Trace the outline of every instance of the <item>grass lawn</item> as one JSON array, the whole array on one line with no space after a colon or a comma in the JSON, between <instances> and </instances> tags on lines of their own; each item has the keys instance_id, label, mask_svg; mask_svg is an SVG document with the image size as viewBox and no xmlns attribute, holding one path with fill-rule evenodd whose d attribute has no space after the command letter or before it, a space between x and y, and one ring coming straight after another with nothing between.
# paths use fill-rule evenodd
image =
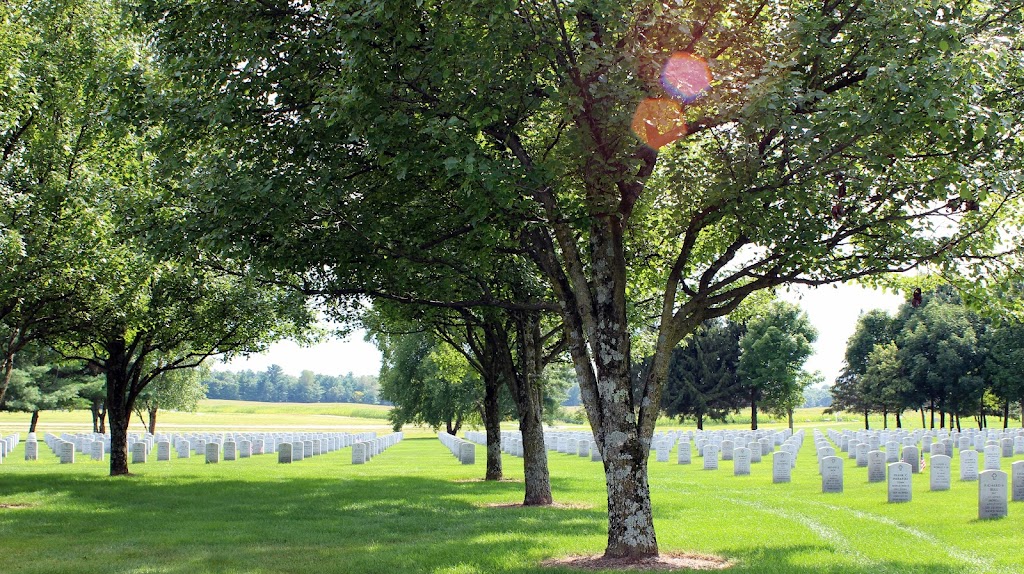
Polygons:
<instances>
[{"instance_id":1,"label":"grass lawn","mask_svg":"<svg viewBox=\"0 0 1024 574\"><path fill-rule=\"evenodd\" d=\"M129 466L134 476L109 479L106 464L81 459L74 465L61 465L41 443L41 461L25 462L23 443L0 466L0 573L18 573L427 573L438 574L571 572L537 566L545 558L602 552L606 539L605 493L600 462L549 452L554 497L561 507L543 508L508 507L522 499L522 467L519 459L505 456L505 472L513 481L482 483L484 452L478 447L476 466L461 466L441 443L424 432L399 444L364 465L352 466L349 449L281 466L272 454L207 466L200 457ZM753 465L751 476L733 477L731 461L721 461L719 471L701 471L699 457L689 466L651 461L650 477L660 548L667 552L693 552L723 556L735 563L727 572L849 573L904 572L938 573L1021 572L1021 543L1024 539L1024 503L1010 503L1009 518L977 521L977 483L958 482L958 459L954 457L952 490L929 493L927 473L914 476L912 503L887 504L885 483L868 484L867 471L845 458L845 493L822 495L809 429L791 483L772 485L770 461ZM300 428L315 413L253 413L249 416L283 417L281 423ZM245 413L220 412L205 417L232 422Z\"/></svg>"}]
</instances>

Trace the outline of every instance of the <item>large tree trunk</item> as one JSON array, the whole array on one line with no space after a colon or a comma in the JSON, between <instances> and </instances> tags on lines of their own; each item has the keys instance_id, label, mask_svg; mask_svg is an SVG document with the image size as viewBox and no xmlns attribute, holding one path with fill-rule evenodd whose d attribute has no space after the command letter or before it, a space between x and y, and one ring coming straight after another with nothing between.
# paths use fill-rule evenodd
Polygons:
<instances>
[{"instance_id":1,"label":"large tree trunk","mask_svg":"<svg viewBox=\"0 0 1024 574\"><path fill-rule=\"evenodd\" d=\"M896 428L901 430L902 426L902 411L898 411L895 413L896 423Z\"/></svg>"},{"instance_id":2,"label":"large tree trunk","mask_svg":"<svg viewBox=\"0 0 1024 574\"><path fill-rule=\"evenodd\" d=\"M1007 430L1009 425L1010 409L1010 402L1008 399L1004 402L1003 415L1003 428Z\"/></svg>"},{"instance_id":3,"label":"large tree trunk","mask_svg":"<svg viewBox=\"0 0 1024 574\"><path fill-rule=\"evenodd\" d=\"M945 422L946 414L945 410L944 409L940 409L940 417L939 428L946 428Z\"/></svg>"},{"instance_id":4,"label":"large tree trunk","mask_svg":"<svg viewBox=\"0 0 1024 574\"><path fill-rule=\"evenodd\" d=\"M148 431L150 435L155 435L157 415L158 411L158 407L150 407L148 410L148 417L149 421L148 426Z\"/></svg>"},{"instance_id":5,"label":"large tree trunk","mask_svg":"<svg viewBox=\"0 0 1024 574\"><path fill-rule=\"evenodd\" d=\"M929 428L934 430L935 426L935 404L933 399L930 403L929 407L930 417L930 424Z\"/></svg>"},{"instance_id":6,"label":"large tree trunk","mask_svg":"<svg viewBox=\"0 0 1024 574\"><path fill-rule=\"evenodd\" d=\"M699 430L703 430L703 413L698 413L697 416L697 429Z\"/></svg>"},{"instance_id":7,"label":"large tree trunk","mask_svg":"<svg viewBox=\"0 0 1024 574\"><path fill-rule=\"evenodd\" d=\"M883 409L882 413L883 415L883 430L888 428L888 413L887 409Z\"/></svg>"},{"instance_id":8,"label":"large tree trunk","mask_svg":"<svg viewBox=\"0 0 1024 574\"><path fill-rule=\"evenodd\" d=\"M110 476L129 475L127 439L131 412L139 389L135 393L131 393L133 373L129 369L130 358L126 344L122 338L107 342L106 348L108 356L104 362L106 381L106 405L111 437L110 456Z\"/></svg>"},{"instance_id":9,"label":"large tree trunk","mask_svg":"<svg viewBox=\"0 0 1024 574\"><path fill-rule=\"evenodd\" d=\"M119 400L115 397L111 397L108 390L108 414L111 439L110 454L110 476L129 475L128 464L127 437L131 411L125 407L123 397Z\"/></svg>"},{"instance_id":10,"label":"large tree trunk","mask_svg":"<svg viewBox=\"0 0 1024 574\"><path fill-rule=\"evenodd\" d=\"M794 430L794 409L790 408L789 410L788 408L788 427L791 431Z\"/></svg>"},{"instance_id":11,"label":"large tree trunk","mask_svg":"<svg viewBox=\"0 0 1024 574\"><path fill-rule=\"evenodd\" d=\"M39 410L34 410L31 416L29 429L28 432L31 433L35 433L37 425L39 418Z\"/></svg>"},{"instance_id":12,"label":"large tree trunk","mask_svg":"<svg viewBox=\"0 0 1024 574\"><path fill-rule=\"evenodd\" d=\"M5 406L5 397L13 372L13 355L4 355L2 380L0 380L0 407Z\"/></svg>"},{"instance_id":13,"label":"large tree trunk","mask_svg":"<svg viewBox=\"0 0 1024 574\"><path fill-rule=\"evenodd\" d=\"M616 441L612 436L606 437L603 459L606 477L609 531L605 557L625 557L658 555L658 547L653 524L647 468L650 440L643 440L634 431Z\"/></svg>"},{"instance_id":14,"label":"large tree trunk","mask_svg":"<svg viewBox=\"0 0 1024 574\"><path fill-rule=\"evenodd\" d=\"M751 396L751 430L758 430L758 421L757 404L756 393L752 391Z\"/></svg>"},{"instance_id":15,"label":"large tree trunk","mask_svg":"<svg viewBox=\"0 0 1024 574\"><path fill-rule=\"evenodd\" d=\"M94 399L91 404L90 408L92 416L93 426L93 433L105 434L105 424L106 412L104 400L99 399Z\"/></svg>"},{"instance_id":16,"label":"large tree trunk","mask_svg":"<svg viewBox=\"0 0 1024 574\"><path fill-rule=\"evenodd\" d=\"M483 419L485 430L487 447L485 480L491 481L503 479L501 444L501 416L499 398L500 380L495 372L485 377L485 392L483 414Z\"/></svg>"},{"instance_id":17,"label":"large tree trunk","mask_svg":"<svg viewBox=\"0 0 1024 574\"><path fill-rule=\"evenodd\" d=\"M925 407L926 406L922 405L919 410L920 410L921 418L921 427L923 428L927 428L926 415L925 411Z\"/></svg>"},{"instance_id":18,"label":"large tree trunk","mask_svg":"<svg viewBox=\"0 0 1024 574\"><path fill-rule=\"evenodd\" d=\"M869 411L865 409L864 414L864 418L865 430L870 430L869 423Z\"/></svg>"}]
</instances>

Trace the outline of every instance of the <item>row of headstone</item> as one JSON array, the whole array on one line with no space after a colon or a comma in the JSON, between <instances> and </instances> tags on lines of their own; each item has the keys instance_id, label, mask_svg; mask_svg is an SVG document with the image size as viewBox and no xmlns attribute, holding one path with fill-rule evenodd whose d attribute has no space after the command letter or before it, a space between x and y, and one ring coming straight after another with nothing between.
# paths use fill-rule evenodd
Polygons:
<instances>
[{"instance_id":1,"label":"row of headstone","mask_svg":"<svg viewBox=\"0 0 1024 574\"><path fill-rule=\"evenodd\" d=\"M276 451L278 445L287 442L310 442L311 449L318 448L318 454L330 452L376 438L376 432L356 433L228 433L160 433L156 435L133 433L127 437L128 455L132 464L142 464L148 462L155 446L157 461L170 461L172 445L179 458L189 458L193 452L206 457L207 462L228 461ZM93 460L102 461L109 450L110 436L93 433L63 433L59 436L47 432L43 441L64 464L74 464L76 453L90 454ZM35 433L29 433L26 441L25 460L39 460L39 448ZM1 444L17 444L18 435L13 435Z\"/></svg>"},{"instance_id":2,"label":"row of headstone","mask_svg":"<svg viewBox=\"0 0 1024 574\"><path fill-rule=\"evenodd\" d=\"M942 429L906 431L902 429L895 430L829 431L829 438L838 445L842 451L850 453L850 457L854 458L854 446L863 443L869 444L869 450L885 450L890 452L892 457L899 458L898 448L905 446L917 446L921 454L942 454L953 457L955 451L975 450L981 454L986 447L993 446L998 449L1001 457L1007 458L1024 453L1024 429L979 430L969 429L962 432Z\"/></svg>"},{"instance_id":3,"label":"row of headstone","mask_svg":"<svg viewBox=\"0 0 1024 574\"><path fill-rule=\"evenodd\" d=\"M20 434L15 433L5 437L0 438L0 463L2 463L4 459L9 456L19 443L20 439Z\"/></svg>"},{"instance_id":4,"label":"row of headstone","mask_svg":"<svg viewBox=\"0 0 1024 574\"><path fill-rule=\"evenodd\" d=\"M522 435L520 431L500 431L500 448L503 453L518 457L524 457L524 451ZM486 438L486 433L482 431L475 431L471 430L464 433L464 439L466 440L486 447L487 443Z\"/></svg>"},{"instance_id":5,"label":"row of headstone","mask_svg":"<svg viewBox=\"0 0 1024 574\"><path fill-rule=\"evenodd\" d=\"M363 464L367 462L375 456L382 453L388 448L397 444L403 439L404 435L401 431L391 434L365 441L354 443L352 446L352 464Z\"/></svg>"},{"instance_id":6,"label":"row of headstone","mask_svg":"<svg viewBox=\"0 0 1024 574\"><path fill-rule=\"evenodd\" d=\"M471 441L465 440L443 431L438 433L438 437L441 443L448 448L451 453L463 464L475 464L475 444Z\"/></svg>"},{"instance_id":7,"label":"row of headstone","mask_svg":"<svg viewBox=\"0 0 1024 574\"><path fill-rule=\"evenodd\" d=\"M969 445L960 451L960 481L979 481L978 512L979 519L999 518L1008 515L1007 474L998 468L1003 449L990 444L984 447L987 457L986 465L994 466L978 472L978 451ZM912 475L921 469L914 464L920 462L916 444L906 443L900 450L902 461L890 462L887 452L872 450L867 453L868 482L887 482L887 500L891 503L903 503L912 501ZM835 451L819 432L815 430L815 440L819 456L819 471L822 477L822 492L843 492L843 459L835 455ZM931 455L929 459L929 490L934 491L945 491L951 489L952 456L945 454L945 448L935 448L939 443L930 443ZM1012 486L1009 498L1014 501L1024 501L1024 461L1018 461L1011 464ZM857 442L856 446L858 462L865 449L871 447L870 443ZM830 430L830 436L840 438L838 433Z\"/></svg>"}]
</instances>

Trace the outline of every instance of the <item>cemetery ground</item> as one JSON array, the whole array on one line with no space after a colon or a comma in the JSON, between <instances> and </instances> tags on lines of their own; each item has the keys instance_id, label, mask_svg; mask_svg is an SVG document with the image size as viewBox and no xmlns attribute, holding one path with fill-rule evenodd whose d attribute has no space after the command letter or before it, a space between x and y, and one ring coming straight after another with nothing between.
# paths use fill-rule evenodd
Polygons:
<instances>
[{"instance_id":1,"label":"cemetery ground","mask_svg":"<svg viewBox=\"0 0 1024 574\"><path fill-rule=\"evenodd\" d=\"M606 542L605 494L601 464L573 455L548 452L555 507L522 508L522 460L504 455L505 482L482 482L484 449L477 445L476 465L461 465L429 430L406 430L406 439L362 465L352 465L350 448L284 465L272 454L206 465L201 456L129 465L133 476L109 478L107 463L82 458L65 466L43 446L38 461L24 461L24 441L0 465L0 572L9 573L325 573L423 573L442 574L572 572L571 568L541 566L546 559L601 553ZM931 573L1024 572L1021 558L1024 536L1024 502L1010 502L1007 518L978 521L978 483L953 480L950 491L930 492L927 471L913 476L913 499L910 503L889 504L885 483L868 483L866 469L844 459L844 493L822 494L810 429L829 426L818 422L802 425L808 433L789 484L773 484L770 459L751 465L750 476L733 476L731 461L721 461L718 470L702 470L695 448L692 465L658 462L651 453L650 480L659 545L663 553L691 553L723 557L732 563L727 572L819 573L927 572ZM203 413L163 413L158 431L199 428L258 427L390 432L383 419L326 413L328 407L204 403ZM88 430L88 413L44 413L38 433L63 432L77 421L77 430ZM24 433L25 416L0 415L0 434ZM1024 454L1002 460L1004 471Z\"/></svg>"}]
</instances>

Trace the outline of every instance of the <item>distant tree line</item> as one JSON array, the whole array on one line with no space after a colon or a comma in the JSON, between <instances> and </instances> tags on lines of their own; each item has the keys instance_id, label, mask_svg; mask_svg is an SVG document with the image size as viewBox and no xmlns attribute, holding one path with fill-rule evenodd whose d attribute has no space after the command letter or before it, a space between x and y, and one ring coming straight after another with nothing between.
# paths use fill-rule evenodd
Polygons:
<instances>
[{"instance_id":1,"label":"distant tree line","mask_svg":"<svg viewBox=\"0 0 1024 574\"><path fill-rule=\"evenodd\" d=\"M862 315L846 349L844 368L832 388L834 403L828 412L846 411L863 414L867 429L871 412L881 414L886 427L892 414L897 427L902 427L902 414L908 410L920 411L922 427L961 427L963 418L972 418L979 428L987 427L990 416L1001 419L1003 428L1008 426L1011 413L1024 403L1024 324L1011 320L994 320L971 311L952 288L942 287L929 292L918 293L894 315L878 309Z\"/></svg>"},{"instance_id":2,"label":"distant tree line","mask_svg":"<svg viewBox=\"0 0 1024 574\"><path fill-rule=\"evenodd\" d=\"M287 375L279 365L275 364L260 372L245 370L237 372L225 371L211 371L203 381L207 389L206 396L211 399L240 400L263 402L299 402L304 403L333 402L380 404L378 377L374 375L354 376L351 372L338 376L319 374L306 369L297 377Z\"/></svg>"}]
</instances>

